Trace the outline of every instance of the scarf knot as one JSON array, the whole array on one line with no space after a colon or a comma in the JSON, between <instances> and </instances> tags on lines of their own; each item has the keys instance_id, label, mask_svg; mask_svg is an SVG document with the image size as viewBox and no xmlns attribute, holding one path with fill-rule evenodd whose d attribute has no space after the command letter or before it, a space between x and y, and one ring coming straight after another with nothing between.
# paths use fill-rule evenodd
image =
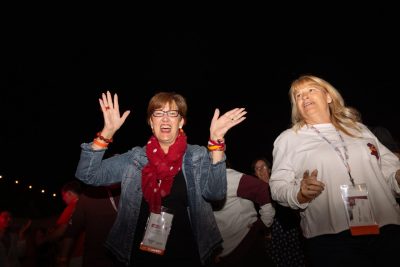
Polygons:
<instances>
[{"instance_id":1,"label":"scarf knot","mask_svg":"<svg viewBox=\"0 0 400 267\"><path fill-rule=\"evenodd\" d=\"M181 129L174 143L170 146L167 154L165 154L155 136L151 136L146 146L146 153L148 160L148 164L142 169L142 189L143 195L149 206L151 212L160 213L161 209L161 198L169 195L175 176L181 169L183 158L187 145L187 137Z\"/></svg>"}]
</instances>

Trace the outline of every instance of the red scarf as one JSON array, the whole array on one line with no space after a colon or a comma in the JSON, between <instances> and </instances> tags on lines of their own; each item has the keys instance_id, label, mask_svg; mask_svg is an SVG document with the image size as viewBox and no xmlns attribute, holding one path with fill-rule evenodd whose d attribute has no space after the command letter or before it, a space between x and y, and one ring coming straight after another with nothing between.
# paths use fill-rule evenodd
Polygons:
<instances>
[{"instance_id":1,"label":"red scarf","mask_svg":"<svg viewBox=\"0 0 400 267\"><path fill-rule=\"evenodd\" d=\"M181 169L183 158L187 145L187 138L184 132L180 128L180 132L177 137L174 144L170 146L167 154L165 154L154 134L149 140L146 147L146 154L149 161L142 171L142 189L143 195L149 206L151 212L160 213L161 209L161 198L169 195L175 176Z\"/></svg>"}]
</instances>

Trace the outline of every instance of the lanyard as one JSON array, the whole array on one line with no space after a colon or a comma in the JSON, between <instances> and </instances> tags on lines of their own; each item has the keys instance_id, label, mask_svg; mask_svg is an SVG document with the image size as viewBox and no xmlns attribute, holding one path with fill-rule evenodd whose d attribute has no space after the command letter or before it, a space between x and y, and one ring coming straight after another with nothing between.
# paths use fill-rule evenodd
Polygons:
<instances>
[{"instance_id":1,"label":"lanyard","mask_svg":"<svg viewBox=\"0 0 400 267\"><path fill-rule=\"evenodd\" d=\"M341 141L344 148L344 152L345 156L344 158L342 154L340 151L337 146L334 146L331 141L324 136L319 130L312 125L310 127L323 139L329 144L331 145L331 146L337 153L342 160L342 161L346 168L347 169L350 180L353 186L355 186L354 180L351 175L351 172L350 167L348 161L349 157L348 154L348 150L343 138L339 131L335 128L336 131Z\"/></svg>"}]
</instances>

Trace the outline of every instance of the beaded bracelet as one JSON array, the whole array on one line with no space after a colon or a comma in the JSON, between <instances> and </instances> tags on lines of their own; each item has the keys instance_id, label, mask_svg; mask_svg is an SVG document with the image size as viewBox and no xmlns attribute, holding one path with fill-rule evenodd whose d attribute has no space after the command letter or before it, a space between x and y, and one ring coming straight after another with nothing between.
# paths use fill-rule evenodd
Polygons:
<instances>
[{"instance_id":1,"label":"beaded bracelet","mask_svg":"<svg viewBox=\"0 0 400 267\"><path fill-rule=\"evenodd\" d=\"M111 143L113 142L113 138L108 139L104 137L101 135L101 131L97 133L96 136L98 138L103 141L107 143Z\"/></svg>"}]
</instances>

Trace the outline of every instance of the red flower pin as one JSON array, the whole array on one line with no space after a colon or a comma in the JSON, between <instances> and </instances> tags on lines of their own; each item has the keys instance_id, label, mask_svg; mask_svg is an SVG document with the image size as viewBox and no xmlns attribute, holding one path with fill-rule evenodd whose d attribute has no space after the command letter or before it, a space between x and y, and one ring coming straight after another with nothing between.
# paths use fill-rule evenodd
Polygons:
<instances>
[{"instance_id":1,"label":"red flower pin","mask_svg":"<svg viewBox=\"0 0 400 267\"><path fill-rule=\"evenodd\" d=\"M369 143L367 145L369 148L371 152L371 155L374 155L379 161L379 157L378 152L376 148L373 144Z\"/></svg>"}]
</instances>

